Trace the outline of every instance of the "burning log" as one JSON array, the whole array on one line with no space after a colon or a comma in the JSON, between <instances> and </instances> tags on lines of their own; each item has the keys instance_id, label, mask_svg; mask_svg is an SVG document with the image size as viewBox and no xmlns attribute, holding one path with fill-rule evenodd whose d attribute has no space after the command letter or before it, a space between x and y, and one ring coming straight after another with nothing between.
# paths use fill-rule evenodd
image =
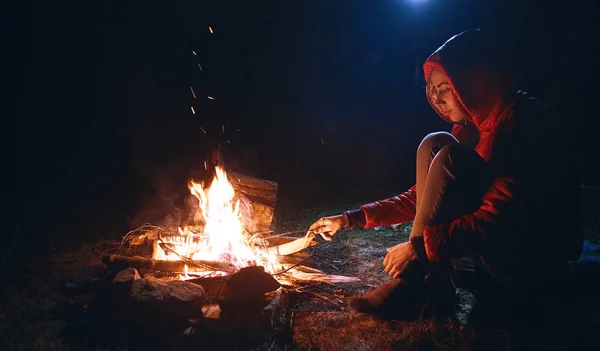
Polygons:
<instances>
[{"instance_id":1,"label":"burning log","mask_svg":"<svg viewBox=\"0 0 600 351\"><path fill-rule=\"evenodd\" d=\"M227 177L237 195L242 199L247 200L242 203L247 206L246 210L250 210L252 216L246 216L247 221L243 224L247 230L251 232L258 232L266 229L270 227L273 219L274 211L277 199L278 184L274 182L252 177L229 171L227 171Z\"/></svg>"},{"instance_id":2,"label":"burning log","mask_svg":"<svg viewBox=\"0 0 600 351\"><path fill-rule=\"evenodd\" d=\"M278 184L274 182L236 173L228 170L227 175L229 181L232 185L235 191L243 194L251 200L257 202L259 202L270 207L275 207L277 199Z\"/></svg>"},{"instance_id":3,"label":"burning log","mask_svg":"<svg viewBox=\"0 0 600 351\"><path fill-rule=\"evenodd\" d=\"M112 254L103 254L101 259L104 264L108 266L112 270L121 270L129 267L139 269L145 268L153 270L173 272L183 272L187 264L189 271L204 271L209 270L229 272L235 269L234 267L221 262L201 261L198 260L178 261L154 260L141 257L131 257Z\"/></svg>"}]
</instances>

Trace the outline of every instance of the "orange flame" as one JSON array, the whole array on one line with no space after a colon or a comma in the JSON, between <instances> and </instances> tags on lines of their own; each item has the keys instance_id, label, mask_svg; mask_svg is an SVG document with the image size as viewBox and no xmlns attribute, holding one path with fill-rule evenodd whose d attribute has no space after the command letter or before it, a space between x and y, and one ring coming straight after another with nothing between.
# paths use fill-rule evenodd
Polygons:
<instances>
[{"instance_id":1,"label":"orange flame","mask_svg":"<svg viewBox=\"0 0 600 351\"><path fill-rule=\"evenodd\" d=\"M272 270L273 258L262 250L249 243L250 235L244 230L241 218L240 205L239 200L234 202L235 192L223 168L216 167L216 175L208 189L204 189L202 185L193 181L188 182L191 193L198 199L201 214L206 224L202 234L194 234L189 227L179 228L179 234L185 237L184 245L178 245L176 250L177 254L167 253L164 259L171 260L181 260L180 255L194 260L215 261L226 261L238 269L253 265L263 265L267 271ZM193 240L200 236L201 240Z\"/></svg>"}]
</instances>

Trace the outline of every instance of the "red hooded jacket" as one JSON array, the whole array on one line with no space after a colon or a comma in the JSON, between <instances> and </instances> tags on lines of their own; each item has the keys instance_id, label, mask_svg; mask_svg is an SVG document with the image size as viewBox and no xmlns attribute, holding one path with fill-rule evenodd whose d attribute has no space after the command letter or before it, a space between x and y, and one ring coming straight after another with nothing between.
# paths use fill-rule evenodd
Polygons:
<instances>
[{"instance_id":1,"label":"red hooded jacket","mask_svg":"<svg viewBox=\"0 0 600 351\"><path fill-rule=\"evenodd\" d=\"M499 276L511 275L510 271L528 265L559 263L575 259L580 255L582 244L580 187L571 138L563 132L561 121L555 113L542 103L517 90L509 53L501 40L488 31L470 30L452 37L431 55L423 65L426 82L435 67L449 77L455 99L465 118L464 124L455 124L451 132L460 142L471 146L488 163L494 180L477 211L447 223L425 229L423 236L429 261L443 261L456 257L479 255L490 271ZM346 212L351 226L359 225L369 228L405 222L413 220L416 212L416 185L400 195L361 206L360 211Z\"/></svg>"}]
</instances>

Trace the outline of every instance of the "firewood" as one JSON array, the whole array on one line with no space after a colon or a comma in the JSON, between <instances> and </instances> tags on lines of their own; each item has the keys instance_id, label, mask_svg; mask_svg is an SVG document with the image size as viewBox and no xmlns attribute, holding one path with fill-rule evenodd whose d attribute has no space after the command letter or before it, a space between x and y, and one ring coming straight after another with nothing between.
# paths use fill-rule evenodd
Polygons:
<instances>
[{"instance_id":1,"label":"firewood","mask_svg":"<svg viewBox=\"0 0 600 351\"><path fill-rule=\"evenodd\" d=\"M315 265L308 259L312 256L304 252L300 251L291 255L283 256L274 256L274 260L277 264L282 265L292 265L301 263L306 266L310 267Z\"/></svg>"},{"instance_id":2,"label":"firewood","mask_svg":"<svg viewBox=\"0 0 600 351\"><path fill-rule=\"evenodd\" d=\"M113 270L121 270L130 267L138 269L145 268L155 270L173 272L184 272L186 264L189 272L211 270L228 272L234 270L233 266L220 262L191 260L187 261L176 261L156 260L139 257L132 257L110 254L103 254L101 259L103 263Z\"/></svg>"},{"instance_id":3,"label":"firewood","mask_svg":"<svg viewBox=\"0 0 600 351\"><path fill-rule=\"evenodd\" d=\"M313 234L309 234L305 236L281 245L273 246L267 248L269 254L280 255L288 255L296 253L302 250L318 244L318 242Z\"/></svg>"},{"instance_id":4,"label":"firewood","mask_svg":"<svg viewBox=\"0 0 600 351\"><path fill-rule=\"evenodd\" d=\"M256 232L270 228L273 219L275 206L277 200L278 184L274 182L237 173L227 170L227 176L238 198L242 200L242 212L249 212L247 216L244 216L242 220L245 228L251 232Z\"/></svg>"},{"instance_id":5,"label":"firewood","mask_svg":"<svg viewBox=\"0 0 600 351\"><path fill-rule=\"evenodd\" d=\"M278 184L274 182L245 175L233 172L228 169L227 176L229 181L236 192L240 192L253 201L258 202L271 207L275 207L277 199Z\"/></svg>"}]
</instances>

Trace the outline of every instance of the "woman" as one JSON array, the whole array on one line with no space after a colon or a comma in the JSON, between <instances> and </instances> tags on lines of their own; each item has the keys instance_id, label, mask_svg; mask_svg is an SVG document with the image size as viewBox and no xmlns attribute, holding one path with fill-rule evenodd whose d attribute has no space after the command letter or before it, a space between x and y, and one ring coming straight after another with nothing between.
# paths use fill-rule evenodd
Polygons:
<instances>
[{"instance_id":1,"label":"woman","mask_svg":"<svg viewBox=\"0 0 600 351\"><path fill-rule=\"evenodd\" d=\"M308 229L330 241L339 229L359 226L369 228L413 221L410 241L390 248L383 262L387 273L394 279L363 297L349 301L358 311L382 314L410 314L406 305L419 306L428 301L438 307L456 304L456 291L449 275L452 267L460 267L459 262L472 262L484 273L476 288L480 291L502 291L503 297L526 291L533 295L550 285L555 287L558 278L566 269L568 261L577 259L581 252L580 190L570 137L563 132L562 121L546 106L517 89L512 59L507 46L493 33L481 30L469 30L452 37L431 55L424 64L424 73L427 84L427 97L434 110L445 120L453 124L452 133L440 132L427 135L418 147L416 185L403 194L364 205L358 209L320 219Z\"/></svg>"}]
</instances>

